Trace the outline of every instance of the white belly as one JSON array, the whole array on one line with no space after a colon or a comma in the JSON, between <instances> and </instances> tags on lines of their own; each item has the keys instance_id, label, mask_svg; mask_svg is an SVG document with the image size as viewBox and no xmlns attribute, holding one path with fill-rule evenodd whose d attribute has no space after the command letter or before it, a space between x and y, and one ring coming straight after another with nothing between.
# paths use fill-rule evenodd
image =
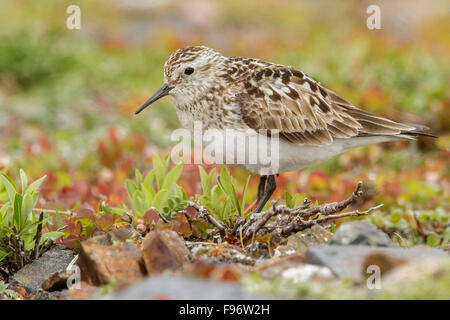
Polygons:
<instances>
[{"instance_id":1,"label":"white belly","mask_svg":"<svg viewBox=\"0 0 450 320\"><path fill-rule=\"evenodd\" d=\"M197 146L202 148L204 152L204 161L211 163L224 164L240 168L262 175L266 175L298 170L319 162L327 160L337 155L357 147L365 145L394 140L393 137L362 137L347 139L337 139L329 145L316 146L304 145L296 145L281 139L269 138L255 132L241 131L240 133L217 130L215 134L204 135L195 142Z\"/></svg>"}]
</instances>

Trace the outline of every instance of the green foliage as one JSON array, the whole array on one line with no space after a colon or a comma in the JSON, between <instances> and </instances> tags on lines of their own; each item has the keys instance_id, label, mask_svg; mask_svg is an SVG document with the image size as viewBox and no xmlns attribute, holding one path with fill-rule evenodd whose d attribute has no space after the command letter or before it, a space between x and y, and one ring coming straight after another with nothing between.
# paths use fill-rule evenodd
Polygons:
<instances>
[{"instance_id":1,"label":"green foliage","mask_svg":"<svg viewBox=\"0 0 450 320\"><path fill-rule=\"evenodd\" d=\"M301 196L300 194L296 194L293 196L287 191L285 191L285 202L287 207L290 208L294 208L300 205L301 201Z\"/></svg>"},{"instance_id":2,"label":"green foliage","mask_svg":"<svg viewBox=\"0 0 450 320\"><path fill-rule=\"evenodd\" d=\"M20 173L21 187L20 192L14 181L7 175L4 172L0 173L0 182L4 191L3 196L6 191L7 197L2 196L3 203L0 209L0 241L6 237L17 236L24 241L26 252L34 248L35 242L34 237L36 233L36 228L39 223L38 218L33 212L39 196L38 189L47 176L41 177L28 185L28 179L24 171L21 168ZM43 233L40 242L41 245L47 238L56 239L64 234L60 232L55 231ZM14 253L10 248L0 247L0 262Z\"/></svg>"},{"instance_id":3,"label":"green foliage","mask_svg":"<svg viewBox=\"0 0 450 320\"><path fill-rule=\"evenodd\" d=\"M414 245L423 244L433 247L440 247L445 248L450 241L450 227L444 227L449 223L450 219L447 211L443 208L439 207L434 210L419 210L413 211L411 210L405 211L399 208L391 209L389 213L379 211L371 215L370 219L375 225L391 235L392 239L400 245L409 247Z\"/></svg>"},{"instance_id":4,"label":"green foliage","mask_svg":"<svg viewBox=\"0 0 450 320\"><path fill-rule=\"evenodd\" d=\"M239 200L236 190L236 184L228 169L224 167L222 168L220 173L217 177L217 184L213 185L214 176L216 172L215 168L210 171L209 174L199 165L199 171L203 194L197 196L198 201L204 206L209 209L212 214L221 221L229 221L230 217L237 215L244 217L245 200L250 179L250 175L248 175L241 196L241 200Z\"/></svg>"},{"instance_id":5,"label":"green foliage","mask_svg":"<svg viewBox=\"0 0 450 320\"><path fill-rule=\"evenodd\" d=\"M24 29L15 32L9 33L1 37L2 47L0 51L0 79L5 78L12 80L21 88L26 89L39 85L45 85L49 80L54 79L60 74L72 70L75 60L73 55L61 45L59 45L57 40L62 38L55 33L47 33L38 38L34 37L31 33ZM42 45L44 42L52 43L52 49Z\"/></svg>"},{"instance_id":6,"label":"green foliage","mask_svg":"<svg viewBox=\"0 0 450 320\"><path fill-rule=\"evenodd\" d=\"M18 296L14 290L8 288L8 284L7 284L0 280L0 298L5 297L6 297L10 299L17 299L18 297Z\"/></svg>"},{"instance_id":7,"label":"green foliage","mask_svg":"<svg viewBox=\"0 0 450 320\"><path fill-rule=\"evenodd\" d=\"M187 205L188 198L185 192L177 183L183 168L183 163L179 163L168 171L169 160L170 162L169 154L162 159L156 154L152 154L153 167L144 178L137 168L135 172L136 179L136 183L130 179L126 180L126 187L130 201L132 205L133 211L138 217L142 217L148 211L153 209L165 215L169 220L171 217L171 213L184 209Z\"/></svg>"}]
</instances>

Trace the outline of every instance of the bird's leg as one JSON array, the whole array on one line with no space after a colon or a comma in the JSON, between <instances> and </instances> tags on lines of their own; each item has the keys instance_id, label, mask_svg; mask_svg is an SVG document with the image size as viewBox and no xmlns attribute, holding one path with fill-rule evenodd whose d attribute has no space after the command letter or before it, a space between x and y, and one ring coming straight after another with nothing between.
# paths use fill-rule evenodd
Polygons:
<instances>
[{"instance_id":1,"label":"bird's leg","mask_svg":"<svg viewBox=\"0 0 450 320\"><path fill-rule=\"evenodd\" d=\"M261 200L264 194L266 182L267 181L267 177L266 175L262 175L261 177L260 175L260 180L258 186L257 198L257 202L258 204Z\"/></svg>"},{"instance_id":2,"label":"bird's leg","mask_svg":"<svg viewBox=\"0 0 450 320\"><path fill-rule=\"evenodd\" d=\"M274 175L267 175L266 178L263 196L258 200L258 204L255 210L255 212L260 212L263 208L272 195L276 188L276 183ZM261 185L261 181L264 176L262 176L260 182ZM259 191L260 189L258 187L258 194L259 196Z\"/></svg>"}]
</instances>

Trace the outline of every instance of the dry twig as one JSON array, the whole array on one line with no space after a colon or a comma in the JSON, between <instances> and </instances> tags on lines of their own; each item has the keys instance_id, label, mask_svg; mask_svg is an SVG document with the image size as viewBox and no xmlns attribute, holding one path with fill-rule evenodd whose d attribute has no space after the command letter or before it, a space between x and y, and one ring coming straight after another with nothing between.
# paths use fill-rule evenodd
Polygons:
<instances>
[{"instance_id":1,"label":"dry twig","mask_svg":"<svg viewBox=\"0 0 450 320\"><path fill-rule=\"evenodd\" d=\"M200 217L205 219L209 222L214 226L223 234L225 233L225 227L222 223L218 221L209 213L207 209L196 202L189 201L188 206L190 206L196 209L199 213Z\"/></svg>"}]
</instances>

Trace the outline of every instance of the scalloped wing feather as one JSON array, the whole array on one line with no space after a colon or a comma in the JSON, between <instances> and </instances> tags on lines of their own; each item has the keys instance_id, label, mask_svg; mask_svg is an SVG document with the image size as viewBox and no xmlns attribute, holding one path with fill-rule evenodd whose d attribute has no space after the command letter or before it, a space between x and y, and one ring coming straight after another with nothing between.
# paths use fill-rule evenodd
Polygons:
<instances>
[{"instance_id":1,"label":"scalloped wing feather","mask_svg":"<svg viewBox=\"0 0 450 320\"><path fill-rule=\"evenodd\" d=\"M392 138L402 138L404 134L411 134L418 130L423 130L427 127L398 123L358 108L354 106L323 85L297 70L278 65L274 65L269 67L260 69L245 80L245 90L236 96L241 108L243 119L248 126L256 130L265 129L269 131L274 130L279 130L280 137L294 144L324 145L331 144L335 138L349 138L368 135L398 136Z\"/></svg>"}]
</instances>

